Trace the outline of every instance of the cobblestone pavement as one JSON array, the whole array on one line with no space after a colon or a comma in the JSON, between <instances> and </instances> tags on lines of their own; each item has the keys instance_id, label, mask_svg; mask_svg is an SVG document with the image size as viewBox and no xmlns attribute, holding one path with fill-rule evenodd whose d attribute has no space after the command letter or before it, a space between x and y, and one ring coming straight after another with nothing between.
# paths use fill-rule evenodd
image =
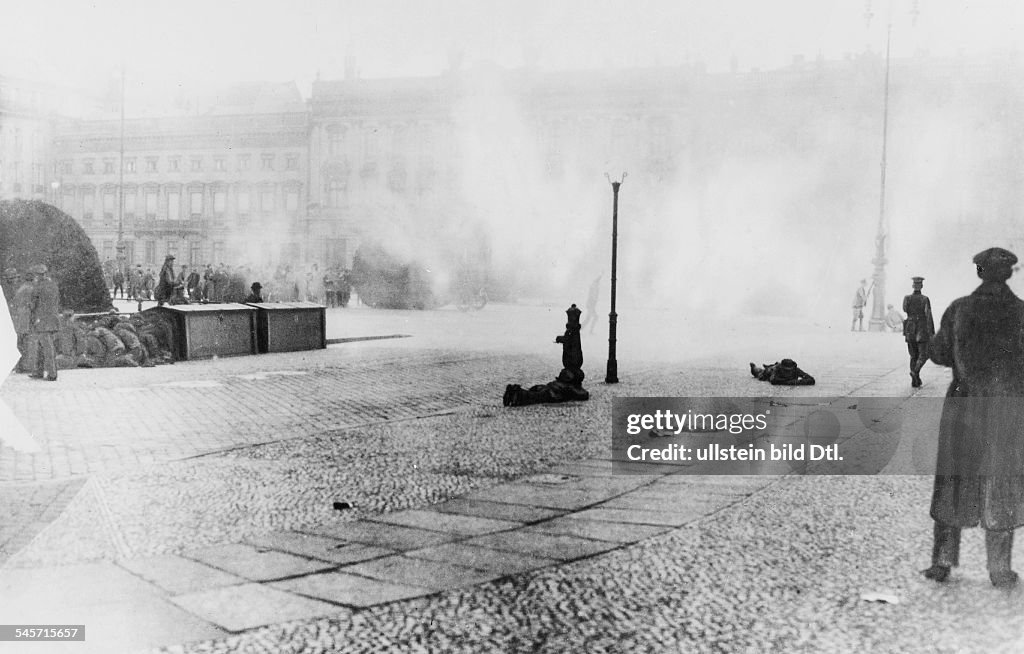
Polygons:
<instances>
[{"instance_id":1,"label":"cobblestone pavement","mask_svg":"<svg viewBox=\"0 0 1024 654\"><path fill-rule=\"evenodd\" d=\"M542 383L556 374L558 354L547 322L559 312L537 307L517 334L486 335L513 310L497 307L492 314L408 316L399 330L375 312L352 313L363 334L412 333L412 338L336 346L322 352L225 359L144 370L74 371L52 386L11 377L2 392L44 446L46 464L0 449L0 497L12 501L15 528L4 531L6 563L0 573L0 611L20 620L87 624L91 651L124 651L166 644L172 652L477 651L1012 651L1024 633L1021 592L1000 593L988 586L975 533L965 539L963 568L947 588L927 583L915 572L928 563L928 477L715 477L611 474L606 459L613 396L777 395L808 398L856 395L898 397L911 411L920 398L942 396L946 372L926 367L926 387L911 396L898 337L769 330L700 330L678 325L620 349L620 385L589 381L590 403L508 410L498 400L505 382ZM745 362L792 355L821 381L817 387L774 389L751 379ZM684 340L689 354L636 364L621 352L672 353ZM862 602L862 592L893 594L899 603ZM921 429L933 429L936 416L923 415ZM93 468L73 468L73 451Z\"/></svg>"}]
</instances>

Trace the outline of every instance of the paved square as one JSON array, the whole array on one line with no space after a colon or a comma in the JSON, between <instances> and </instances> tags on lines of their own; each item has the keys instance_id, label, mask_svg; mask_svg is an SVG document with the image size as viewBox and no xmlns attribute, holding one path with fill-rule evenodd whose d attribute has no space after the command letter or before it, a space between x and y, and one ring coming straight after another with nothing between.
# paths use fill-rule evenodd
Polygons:
<instances>
[{"instance_id":1,"label":"paved square","mask_svg":"<svg viewBox=\"0 0 1024 654\"><path fill-rule=\"evenodd\" d=\"M533 532L558 535L567 535L618 543L632 543L667 531L669 527L587 520L570 517L564 517L534 525L525 529L528 533Z\"/></svg>"},{"instance_id":2,"label":"paved square","mask_svg":"<svg viewBox=\"0 0 1024 654\"><path fill-rule=\"evenodd\" d=\"M504 534L495 534L478 537L465 541L466 544L540 556L568 561L589 556L615 548L617 544L565 535L548 535L521 530Z\"/></svg>"},{"instance_id":3,"label":"paved square","mask_svg":"<svg viewBox=\"0 0 1024 654\"><path fill-rule=\"evenodd\" d=\"M472 516L456 515L427 510L408 510L396 512L387 513L371 518L375 521L442 532L448 532L461 535L478 535L508 530L521 527L522 523Z\"/></svg>"},{"instance_id":4,"label":"paved square","mask_svg":"<svg viewBox=\"0 0 1024 654\"><path fill-rule=\"evenodd\" d=\"M234 543L221 545L184 553L184 556L253 581L266 581L301 575L337 567L335 564L294 555L273 550L265 550L247 544Z\"/></svg>"},{"instance_id":5,"label":"paved square","mask_svg":"<svg viewBox=\"0 0 1024 654\"><path fill-rule=\"evenodd\" d=\"M170 601L202 619L234 632L261 626L301 619L327 616L341 613L345 610L332 604L296 595L258 582L172 597Z\"/></svg>"},{"instance_id":6,"label":"paved square","mask_svg":"<svg viewBox=\"0 0 1024 654\"><path fill-rule=\"evenodd\" d=\"M514 574L547 567L558 563L558 559L475 546L462 543L450 543L443 545L408 552L406 556L456 564L503 574Z\"/></svg>"},{"instance_id":7,"label":"paved square","mask_svg":"<svg viewBox=\"0 0 1024 654\"><path fill-rule=\"evenodd\" d=\"M94 604L134 600L140 597L161 595L161 590L109 561L39 569L8 568L0 572L0 607L18 612L33 606L90 606ZM8 624L17 622L10 613L5 613L4 619Z\"/></svg>"},{"instance_id":8,"label":"paved square","mask_svg":"<svg viewBox=\"0 0 1024 654\"><path fill-rule=\"evenodd\" d=\"M353 563L394 554L394 550L358 543L350 543L338 539L296 532L273 532L259 536L250 537L246 542L259 548L273 549L315 559L341 564Z\"/></svg>"},{"instance_id":9,"label":"paved square","mask_svg":"<svg viewBox=\"0 0 1024 654\"><path fill-rule=\"evenodd\" d=\"M325 535L351 542L361 543L399 550L416 549L459 539L459 534L439 532L370 521L357 521L333 526L323 527L319 531Z\"/></svg>"},{"instance_id":10,"label":"paved square","mask_svg":"<svg viewBox=\"0 0 1024 654\"><path fill-rule=\"evenodd\" d=\"M430 507L435 511L483 517L522 523L530 523L555 517L566 513L565 509L555 509L518 504L512 504L465 498L458 498Z\"/></svg>"},{"instance_id":11,"label":"paved square","mask_svg":"<svg viewBox=\"0 0 1024 654\"><path fill-rule=\"evenodd\" d=\"M247 579L234 575L193 560L172 555L159 555L159 556L121 560L117 564L130 571L162 589L172 595L192 593L230 585L246 584Z\"/></svg>"},{"instance_id":12,"label":"paved square","mask_svg":"<svg viewBox=\"0 0 1024 654\"><path fill-rule=\"evenodd\" d=\"M364 607L432 594L437 591L426 587L397 584L341 572L327 572L273 583L268 586L276 589L354 607Z\"/></svg>"},{"instance_id":13,"label":"paved square","mask_svg":"<svg viewBox=\"0 0 1024 654\"><path fill-rule=\"evenodd\" d=\"M501 575L490 571L482 570L446 562L401 556L394 556L344 567L343 572L361 575L393 583L402 583L422 586L438 590L462 587L495 579Z\"/></svg>"}]
</instances>

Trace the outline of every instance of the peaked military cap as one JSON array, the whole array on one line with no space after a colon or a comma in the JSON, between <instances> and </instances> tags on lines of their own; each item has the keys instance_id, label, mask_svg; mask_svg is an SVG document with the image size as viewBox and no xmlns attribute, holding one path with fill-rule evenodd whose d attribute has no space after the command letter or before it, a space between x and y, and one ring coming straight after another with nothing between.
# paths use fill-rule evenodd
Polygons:
<instances>
[{"instance_id":1,"label":"peaked military cap","mask_svg":"<svg viewBox=\"0 0 1024 654\"><path fill-rule=\"evenodd\" d=\"M979 266L985 267L1004 266L1014 266L1018 261L1018 257L1011 252L1002 248L994 247L985 250L977 255L973 258L973 263Z\"/></svg>"},{"instance_id":2,"label":"peaked military cap","mask_svg":"<svg viewBox=\"0 0 1024 654\"><path fill-rule=\"evenodd\" d=\"M916 284L918 284L923 283L924 279L923 277L915 276L917 277L912 277L912 282Z\"/></svg>"}]
</instances>

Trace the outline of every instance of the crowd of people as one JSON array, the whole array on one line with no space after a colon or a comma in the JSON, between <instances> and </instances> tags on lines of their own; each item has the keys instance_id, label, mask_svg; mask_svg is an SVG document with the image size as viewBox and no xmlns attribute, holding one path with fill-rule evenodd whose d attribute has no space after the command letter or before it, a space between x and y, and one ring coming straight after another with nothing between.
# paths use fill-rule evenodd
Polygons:
<instances>
[{"instance_id":1,"label":"crowd of people","mask_svg":"<svg viewBox=\"0 0 1024 654\"><path fill-rule=\"evenodd\" d=\"M208 263L203 267L183 265L175 269L175 256L168 254L159 273L154 273L152 266L135 265L123 273L109 262L106 266L108 283L113 299L156 300L162 304L205 303L238 303L250 301L254 284L259 284L261 302L281 302L310 301L330 307L347 307L353 291L349 271L338 267L332 267L322 271L315 262L308 269L282 264L274 268L256 268L244 265L232 266L222 263L217 266Z\"/></svg>"}]
</instances>

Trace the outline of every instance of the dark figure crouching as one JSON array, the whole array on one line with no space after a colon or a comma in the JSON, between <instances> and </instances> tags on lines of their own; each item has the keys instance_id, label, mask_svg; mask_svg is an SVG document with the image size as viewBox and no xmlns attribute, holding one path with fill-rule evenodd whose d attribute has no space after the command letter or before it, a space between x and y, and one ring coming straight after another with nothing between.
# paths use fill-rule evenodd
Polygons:
<instances>
[{"instance_id":1,"label":"dark figure crouching","mask_svg":"<svg viewBox=\"0 0 1024 654\"><path fill-rule=\"evenodd\" d=\"M589 393L581 386L586 376L582 370L583 357L580 339L580 318L581 312L574 303L566 312L568 317L565 333L556 337L554 342L563 345L562 362L563 368L555 380L547 384L535 385L526 390L517 384L507 385L503 398L503 406L519 406L542 403L554 403L589 400Z\"/></svg>"},{"instance_id":2,"label":"dark figure crouching","mask_svg":"<svg viewBox=\"0 0 1024 654\"><path fill-rule=\"evenodd\" d=\"M815 378L799 368L794 360L786 358L779 362L764 365L763 367L757 366L751 361L750 366L751 374L760 381L767 381L773 385L815 385Z\"/></svg>"}]
</instances>

